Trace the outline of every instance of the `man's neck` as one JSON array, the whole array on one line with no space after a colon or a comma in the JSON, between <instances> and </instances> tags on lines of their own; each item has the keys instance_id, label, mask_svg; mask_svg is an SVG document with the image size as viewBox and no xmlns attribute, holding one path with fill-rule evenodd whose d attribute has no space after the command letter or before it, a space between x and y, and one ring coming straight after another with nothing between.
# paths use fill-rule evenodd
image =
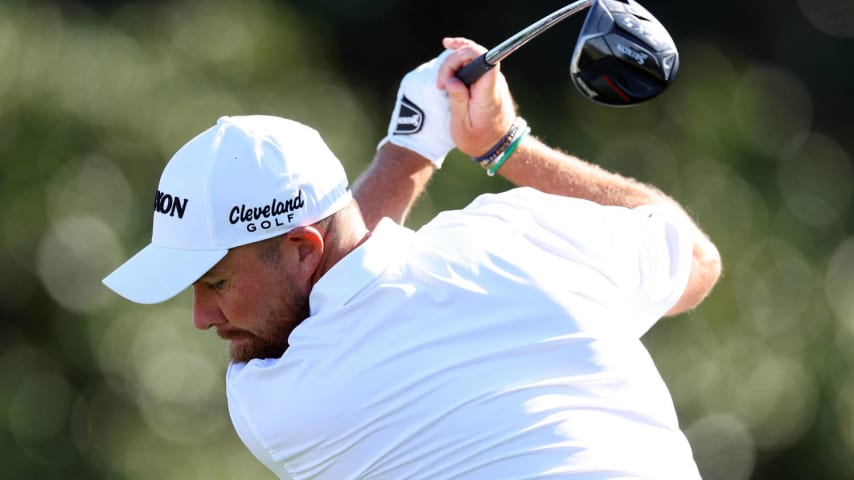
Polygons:
<instances>
[{"instance_id":1,"label":"man's neck","mask_svg":"<svg viewBox=\"0 0 854 480\"><path fill-rule=\"evenodd\" d=\"M355 201L337 213L323 233L324 245L324 251L323 258L312 279L312 284L316 283L320 278L338 262L368 239L371 233L366 226L358 205Z\"/></svg>"}]
</instances>

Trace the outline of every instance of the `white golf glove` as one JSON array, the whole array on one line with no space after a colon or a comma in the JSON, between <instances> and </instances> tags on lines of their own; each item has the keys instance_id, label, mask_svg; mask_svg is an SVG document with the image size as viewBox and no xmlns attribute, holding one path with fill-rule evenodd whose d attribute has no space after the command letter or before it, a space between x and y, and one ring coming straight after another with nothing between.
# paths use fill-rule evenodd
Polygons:
<instances>
[{"instance_id":1,"label":"white golf glove","mask_svg":"<svg viewBox=\"0 0 854 480\"><path fill-rule=\"evenodd\" d=\"M446 156L455 146L450 130L450 106L447 91L438 89L436 85L439 69L445 57L450 54L452 50L445 50L442 54L411 71L404 76L400 84L395 105L386 136L379 142L378 149L387 142L409 149L423 156L432 162L438 170L441 166Z\"/></svg>"}]
</instances>

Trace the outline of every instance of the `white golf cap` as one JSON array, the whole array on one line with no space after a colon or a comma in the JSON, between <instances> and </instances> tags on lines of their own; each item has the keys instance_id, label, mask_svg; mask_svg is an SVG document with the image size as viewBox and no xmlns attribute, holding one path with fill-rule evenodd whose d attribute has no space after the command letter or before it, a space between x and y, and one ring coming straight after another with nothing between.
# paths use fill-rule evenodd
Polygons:
<instances>
[{"instance_id":1,"label":"white golf cap","mask_svg":"<svg viewBox=\"0 0 854 480\"><path fill-rule=\"evenodd\" d=\"M191 285L225 256L229 249L283 234L296 227L312 224L342 209L352 199L344 167L315 130L295 121L268 115L221 117L215 125L194 138L176 152L163 171L154 201L152 242L105 278L103 283L122 296L137 303L158 303L173 297Z\"/></svg>"}]
</instances>

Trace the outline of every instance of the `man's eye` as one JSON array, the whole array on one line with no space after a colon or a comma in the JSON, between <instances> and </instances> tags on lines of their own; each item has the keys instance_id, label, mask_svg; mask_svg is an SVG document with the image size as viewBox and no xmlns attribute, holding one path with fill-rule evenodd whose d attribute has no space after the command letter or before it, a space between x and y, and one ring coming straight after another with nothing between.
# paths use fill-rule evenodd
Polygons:
<instances>
[{"instance_id":1,"label":"man's eye","mask_svg":"<svg viewBox=\"0 0 854 480\"><path fill-rule=\"evenodd\" d=\"M220 280L211 284L211 288L215 290L221 291L226 289L227 285L228 285L226 280Z\"/></svg>"}]
</instances>

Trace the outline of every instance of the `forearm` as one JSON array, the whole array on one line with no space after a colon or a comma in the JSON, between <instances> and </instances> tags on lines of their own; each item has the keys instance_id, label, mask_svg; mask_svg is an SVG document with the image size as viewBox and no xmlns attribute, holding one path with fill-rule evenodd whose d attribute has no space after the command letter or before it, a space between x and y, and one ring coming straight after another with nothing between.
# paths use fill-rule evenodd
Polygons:
<instances>
[{"instance_id":1,"label":"forearm","mask_svg":"<svg viewBox=\"0 0 854 480\"><path fill-rule=\"evenodd\" d=\"M553 149L528 136L497 172L517 185L532 187L544 192L589 200L604 205L622 206L629 208L652 204L669 204L675 206L684 216L684 224L693 237L693 258L690 278L683 295L666 315L674 315L693 309L708 295L721 273L721 261L719 252L707 236L676 201L654 187L606 170L597 166Z\"/></svg>"},{"instance_id":2,"label":"forearm","mask_svg":"<svg viewBox=\"0 0 854 480\"><path fill-rule=\"evenodd\" d=\"M507 161L501 166L498 173L517 185L531 187L544 192L589 200L604 205L613 205L631 208L641 205L659 203L677 203L657 188L606 170L598 166L561 152L545 145L533 137L526 137Z\"/></svg>"},{"instance_id":3,"label":"forearm","mask_svg":"<svg viewBox=\"0 0 854 480\"><path fill-rule=\"evenodd\" d=\"M354 196L359 204L368 229L373 229L383 217L388 217L400 224L404 222L413 204L424 190L435 169L432 163L422 156L412 151L387 142L378 151L372 163L354 184L353 190Z\"/></svg>"}]
</instances>

